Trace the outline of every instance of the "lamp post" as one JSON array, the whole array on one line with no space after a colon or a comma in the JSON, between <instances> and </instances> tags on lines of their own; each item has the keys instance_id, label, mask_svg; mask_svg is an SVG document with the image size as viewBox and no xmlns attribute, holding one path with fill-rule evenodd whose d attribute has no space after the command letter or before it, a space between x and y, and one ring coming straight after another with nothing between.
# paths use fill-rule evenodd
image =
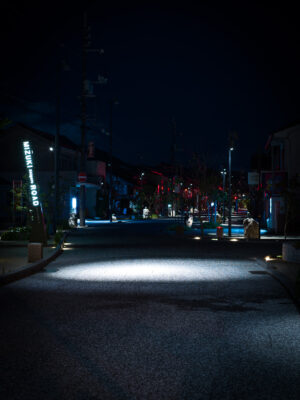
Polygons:
<instances>
[{"instance_id":1,"label":"lamp post","mask_svg":"<svg viewBox=\"0 0 300 400\"><path fill-rule=\"evenodd\" d=\"M227 173L225 168L223 168L223 170L221 172L223 179L223 216L222 220L223 218L223 223L225 223L225 185L226 175Z\"/></svg>"},{"instance_id":2,"label":"lamp post","mask_svg":"<svg viewBox=\"0 0 300 400\"><path fill-rule=\"evenodd\" d=\"M87 22L87 15L84 11L83 20L82 43L82 62L81 97L81 143L80 150L81 148L80 167L80 173L86 173L86 119L87 121L86 110L87 106L86 102L86 98L88 94L87 85L86 75L87 63L87 52L89 37ZM85 227L86 210L85 212L86 202L86 189L85 184L81 181L80 188L80 207L79 211L80 223L80 227Z\"/></svg>"},{"instance_id":3,"label":"lamp post","mask_svg":"<svg viewBox=\"0 0 300 400\"><path fill-rule=\"evenodd\" d=\"M230 147L229 150L229 165L228 172L229 176L228 177L228 198L229 202L228 219L228 236L231 237L231 209L232 205L231 192L231 152L234 150L233 147Z\"/></svg>"},{"instance_id":4,"label":"lamp post","mask_svg":"<svg viewBox=\"0 0 300 400\"><path fill-rule=\"evenodd\" d=\"M55 234L59 218L59 201L60 191L59 172L60 150L60 135L61 113L61 95L62 71L70 71L70 68L62 57L61 52L59 52L58 57L56 76L56 130L55 135L54 158L54 197L55 203L54 208L53 229ZM62 49L63 44L59 45ZM50 148L50 151L53 151L53 149Z\"/></svg>"},{"instance_id":5,"label":"lamp post","mask_svg":"<svg viewBox=\"0 0 300 400\"><path fill-rule=\"evenodd\" d=\"M59 169L60 147L59 143L60 131L60 108L61 86L61 65L59 60L57 65L56 88L56 123L55 144L54 163L55 163L54 167L55 171L54 178L54 199L55 201L54 210L53 229L55 234L57 228L58 218L59 196Z\"/></svg>"},{"instance_id":6,"label":"lamp post","mask_svg":"<svg viewBox=\"0 0 300 400\"><path fill-rule=\"evenodd\" d=\"M112 195L112 167L112 157L113 138L112 134L113 130L113 106L118 104L120 103L116 100L112 99L110 101L110 117L109 138L109 215L110 223L112 223L112 200L113 202Z\"/></svg>"}]
</instances>

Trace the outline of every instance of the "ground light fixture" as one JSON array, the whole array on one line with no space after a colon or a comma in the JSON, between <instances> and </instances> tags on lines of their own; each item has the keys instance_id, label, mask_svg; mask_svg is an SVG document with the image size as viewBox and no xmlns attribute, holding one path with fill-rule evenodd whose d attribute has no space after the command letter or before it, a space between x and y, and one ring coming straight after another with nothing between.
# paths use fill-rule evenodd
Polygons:
<instances>
[{"instance_id":1,"label":"ground light fixture","mask_svg":"<svg viewBox=\"0 0 300 400\"><path fill-rule=\"evenodd\" d=\"M197 236L195 236L194 239L197 240L201 240L201 237Z\"/></svg>"},{"instance_id":2,"label":"ground light fixture","mask_svg":"<svg viewBox=\"0 0 300 400\"><path fill-rule=\"evenodd\" d=\"M274 261L278 259L273 257L269 255L264 258L265 260L265 261L269 262L267 261Z\"/></svg>"},{"instance_id":3,"label":"ground light fixture","mask_svg":"<svg viewBox=\"0 0 300 400\"><path fill-rule=\"evenodd\" d=\"M238 239L234 238L230 239L231 242L238 242Z\"/></svg>"}]
</instances>

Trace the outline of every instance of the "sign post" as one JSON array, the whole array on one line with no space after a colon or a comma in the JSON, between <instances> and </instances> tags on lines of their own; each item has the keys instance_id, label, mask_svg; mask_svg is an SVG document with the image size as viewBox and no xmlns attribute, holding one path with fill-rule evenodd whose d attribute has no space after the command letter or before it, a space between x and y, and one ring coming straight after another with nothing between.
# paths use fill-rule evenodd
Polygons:
<instances>
[{"instance_id":1,"label":"sign post","mask_svg":"<svg viewBox=\"0 0 300 400\"><path fill-rule=\"evenodd\" d=\"M29 180L29 184L30 204L31 202L30 211L30 216L31 232L29 242L40 242L47 246L47 236L42 209L39 197L38 188L35 178L34 173L34 169L31 145L29 141L23 141L23 148L26 167L28 174Z\"/></svg>"}]
</instances>

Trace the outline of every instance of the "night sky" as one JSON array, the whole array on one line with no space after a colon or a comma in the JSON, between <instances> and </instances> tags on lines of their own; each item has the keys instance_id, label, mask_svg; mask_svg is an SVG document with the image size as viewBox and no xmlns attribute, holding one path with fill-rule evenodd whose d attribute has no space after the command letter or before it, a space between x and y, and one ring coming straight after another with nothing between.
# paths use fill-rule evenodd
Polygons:
<instances>
[{"instance_id":1,"label":"night sky","mask_svg":"<svg viewBox=\"0 0 300 400\"><path fill-rule=\"evenodd\" d=\"M108 150L108 137L105 133L109 128L109 101L113 98L119 101L113 112L114 154L127 162L151 164L170 161L171 119L175 118L178 134L176 159L186 166L196 150L210 165L217 167L227 164L228 134L234 130L239 134L233 158L233 168L248 168L251 154L262 151L270 133L299 120L300 98L299 72L300 68L298 15L292 3L284 2L280 7L274 4L271 8L252 2L204 2L197 6L182 2L168 7L151 1L148 6L98 2L86 3L93 48L104 49L104 55L88 54L88 79L95 80L99 74L108 77L108 84L93 86L97 99L88 101L88 113L91 118L87 132L87 141L94 140L101 149ZM71 69L62 73L62 118L61 133L80 143L80 133L81 49L82 7L67 2L29 3L15 7L12 2L1 5L1 43L0 115L52 133L55 133L56 67L59 53Z\"/></svg>"}]
</instances>

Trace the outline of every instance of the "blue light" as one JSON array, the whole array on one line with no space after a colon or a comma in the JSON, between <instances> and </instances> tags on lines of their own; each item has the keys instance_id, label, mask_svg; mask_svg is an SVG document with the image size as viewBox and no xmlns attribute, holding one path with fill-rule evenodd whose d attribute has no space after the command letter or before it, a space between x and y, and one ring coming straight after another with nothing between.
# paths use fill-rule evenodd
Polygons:
<instances>
[{"instance_id":1,"label":"blue light","mask_svg":"<svg viewBox=\"0 0 300 400\"><path fill-rule=\"evenodd\" d=\"M72 212L73 210L76 214L77 206L77 199L78 198L74 197L72 199Z\"/></svg>"}]
</instances>

